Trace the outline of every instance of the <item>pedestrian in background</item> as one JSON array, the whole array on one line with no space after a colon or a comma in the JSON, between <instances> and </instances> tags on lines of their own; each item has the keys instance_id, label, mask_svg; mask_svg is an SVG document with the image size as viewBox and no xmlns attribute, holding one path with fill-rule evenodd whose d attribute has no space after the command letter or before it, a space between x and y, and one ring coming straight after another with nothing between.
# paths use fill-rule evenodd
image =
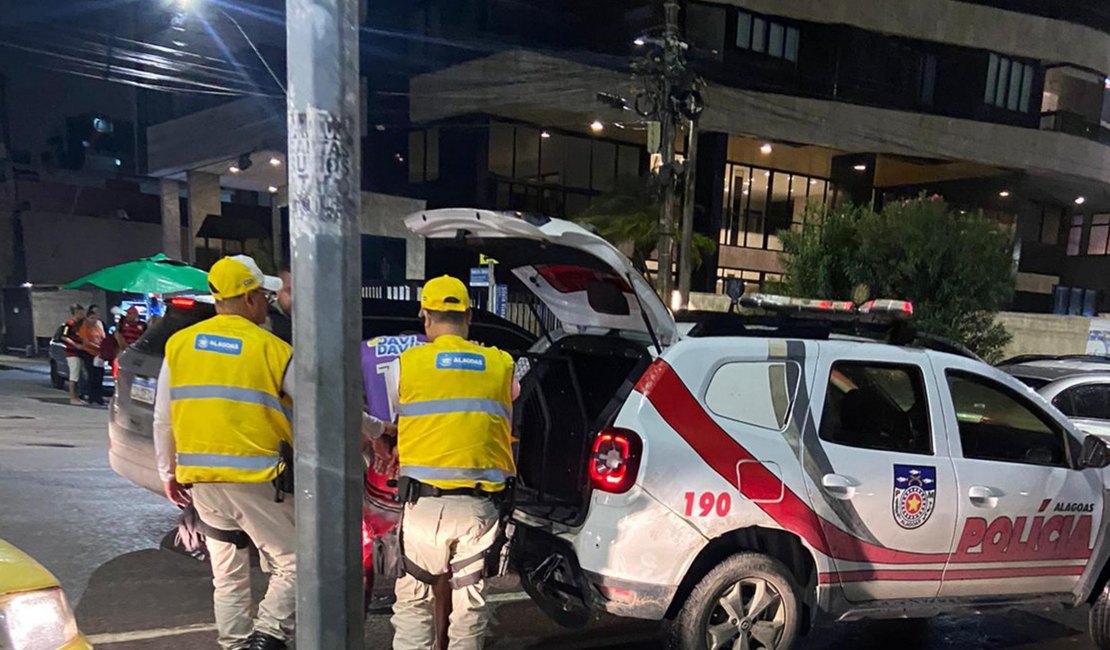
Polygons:
<instances>
[{"instance_id":1,"label":"pedestrian in background","mask_svg":"<svg viewBox=\"0 0 1110 650\"><path fill-rule=\"evenodd\" d=\"M81 349L81 338L79 332L85 318L85 311L83 306L75 303L70 308L70 318L63 326L61 339L65 346L65 357L67 362L69 399L71 405L82 405L83 403L79 398L78 387L83 371L83 365L79 353Z\"/></svg>"},{"instance_id":2,"label":"pedestrian in background","mask_svg":"<svg viewBox=\"0 0 1110 650\"><path fill-rule=\"evenodd\" d=\"M90 305L86 312L86 316L83 323L79 329L79 335L82 341L80 355L84 365L87 379L87 394L89 405L104 406L103 389L104 361L100 358L100 347L106 335L103 324L100 320L99 309L97 305Z\"/></svg>"},{"instance_id":3,"label":"pedestrian in background","mask_svg":"<svg viewBox=\"0 0 1110 650\"><path fill-rule=\"evenodd\" d=\"M263 275L252 258L242 255L220 259L208 273L209 288L216 301L216 316L175 333L168 341L155 399L154 436L159 470L168 499L183 507L192 502L202 523L220 531L243 531L258 549L270 574L268 589L253 619L249 551L209 535L206 542L213 572L214 608L220 646L225 650L283 650L293 633L296 596L296 536L293 498L284 498L272 484L287 467L280 450L293 442L291 414L292 403L291 346L260 326L266 322L269 294L281 290L281 280Z\"/></svg>"},{"instance_id":4,"label":"pedestrian in background","mask_svg":"<svg viewBox=\"0 0 1110 650\"><path fill-rule=\"evenodd\" d=\"M116 332L117 340L119 343L121 352L134 343L144 334L147 328L147 323L141 319L138 309L134 306L130 306L126 311L125 315L119 322Z\"/></svg>"}]
</instances>

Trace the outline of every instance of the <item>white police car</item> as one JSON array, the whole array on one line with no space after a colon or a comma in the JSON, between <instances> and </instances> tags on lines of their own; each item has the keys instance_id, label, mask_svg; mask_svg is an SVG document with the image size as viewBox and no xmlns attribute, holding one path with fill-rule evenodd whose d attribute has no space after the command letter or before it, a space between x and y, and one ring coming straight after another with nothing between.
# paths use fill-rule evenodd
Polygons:
<instances>
[{"instance_id":1,"label":"white police car","mask_svg":"<svg viewBox=\"0 0 1110 650\"><path fill-rule=\"evenodd\" d=\"M621 253L575 224L528 215L451 208L418 213L405 220L412 232L452 241L493 256L557 315L561 324L533 349L514 416L520 442L514 564L528 593L556 622L581 625L594 609L643 619L664 619L670 644L682 648L790 648L816 619L918 617L1001 608L1074 607L1091 602L1091 634L1099 648L1110 648L1110 598L1105 589L1110 544L1105 533L1107 446L1096 437L1084 437L1059 412L1012 377L967 355L916 339L904 320L887 316L912 310L906 303L887 302L858 309L851 304L752 297L747 304L773 308L765 316L717 316L678 338L675 321Z\"/></svg>"}]
</instances>

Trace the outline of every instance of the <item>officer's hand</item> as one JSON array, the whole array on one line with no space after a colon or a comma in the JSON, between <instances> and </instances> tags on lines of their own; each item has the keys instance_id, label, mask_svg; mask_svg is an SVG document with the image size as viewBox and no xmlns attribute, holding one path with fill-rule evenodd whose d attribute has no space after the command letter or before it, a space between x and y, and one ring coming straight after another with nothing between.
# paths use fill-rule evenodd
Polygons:
<instances>
[{"instance_id":1,"label":"officer's hand","mask_svg":"<svg viewBox=\"0 0 1110 650\"><path fill-rule=\"evenodd\" d=\"M388 440L383 436L370 440L374 458L373 464L375 472L382 474L386 474L392 457L393 449Z\"/></svg>"},{"instance_id":2,"label":"officer's hand","mask_svg":"<svg viewBox=\"0 0 1110 650\"><path fill-rule=\"evenodd\" d=\"M171 502L183 508L188 507L191 503L191 496L188 492L186 487L174 479L164 482L164 493Z\"/></svg>"},{"instance_id":3,"label":"officer's hand","mask_svg":"<svg viewBox=\"0 0 1110 650\"><path fill-rule=\"evenodd\" d=\"M390 460L386 468L385 474L391 478L396 480L399 470L399 454L398 450L395 446L391 452Z\"/></svg>"}]
</instances>

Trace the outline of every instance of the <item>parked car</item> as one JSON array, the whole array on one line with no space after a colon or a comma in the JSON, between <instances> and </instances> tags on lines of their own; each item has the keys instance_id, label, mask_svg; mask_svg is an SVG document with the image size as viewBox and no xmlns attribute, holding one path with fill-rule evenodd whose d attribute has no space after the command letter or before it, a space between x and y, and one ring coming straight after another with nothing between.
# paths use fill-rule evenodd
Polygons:
<instances>
[{"instance_id":1,"label":"parked car","mask_svg":"<svg viewBox=\"0 0 1110 650\"><path fill-rule=\"evenodd\" d=\"M1052 356L1038 356L1017 357L1003 362L999 367L1032 388L1066 415L1082 430L1110 439L1110 358L1090 355Z\"/></svg>"},{"instance_id":2,"label":"parked car","mask_svg":"<svg viewBox=\"0 0 1110 650\"><path fill-rule=\"evenodd\" d=\"M718 317L679 338L673 317L623 254L578 225L540 216L469 209L428 210L405 220L412 232L490 255L555 311L563 326L544 335L527 355L530 366L513 413L519 443L517 500L511 558L525 591L561 625L582 625L596 609L627 617L662 620L672 648L748 647L787 650L818 620L921 617L1014 608L1078 607L1091 602L1090 632L1098 647L1110 650L1110 592L1105 588L1110 541L1103 531L1110 447L1097 436L1083 436L1063 414L1008 375L972 357L940 350L904 324L912 306L894 301L861 305L749 296L750 313Z\"/></svg>"},{"instance_id":3,"label":"parked car","mask_svg":"<svg viewBox=\"0 0 1110 650\"><path fill-rule=\"evenodd\" d=\"M91 646L79 630L70 606L57 578L31 557L0 538L0 648L14 650L91 650Z\"/></svg>"}]
</instances>

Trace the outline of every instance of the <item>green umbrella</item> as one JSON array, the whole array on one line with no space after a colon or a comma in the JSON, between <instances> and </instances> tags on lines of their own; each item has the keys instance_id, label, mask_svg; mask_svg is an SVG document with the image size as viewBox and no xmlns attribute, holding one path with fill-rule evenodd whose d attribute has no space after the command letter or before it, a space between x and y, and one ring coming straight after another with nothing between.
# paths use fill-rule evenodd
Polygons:
<instances>
[{"instance_id":1,"label":"green umbrella","mask_svg":"<svg viewBox=\"0 0 1110 650\"><path fill-rule=\"evenodd\" d=\"M165 294L191 291L208 292L207 273L183 262L171 259L160 253L154 256L105 268L66 284L65 289L72 289L91 284L109 291L128 293L145 293Z\"/></svg>"}]
</instances>

